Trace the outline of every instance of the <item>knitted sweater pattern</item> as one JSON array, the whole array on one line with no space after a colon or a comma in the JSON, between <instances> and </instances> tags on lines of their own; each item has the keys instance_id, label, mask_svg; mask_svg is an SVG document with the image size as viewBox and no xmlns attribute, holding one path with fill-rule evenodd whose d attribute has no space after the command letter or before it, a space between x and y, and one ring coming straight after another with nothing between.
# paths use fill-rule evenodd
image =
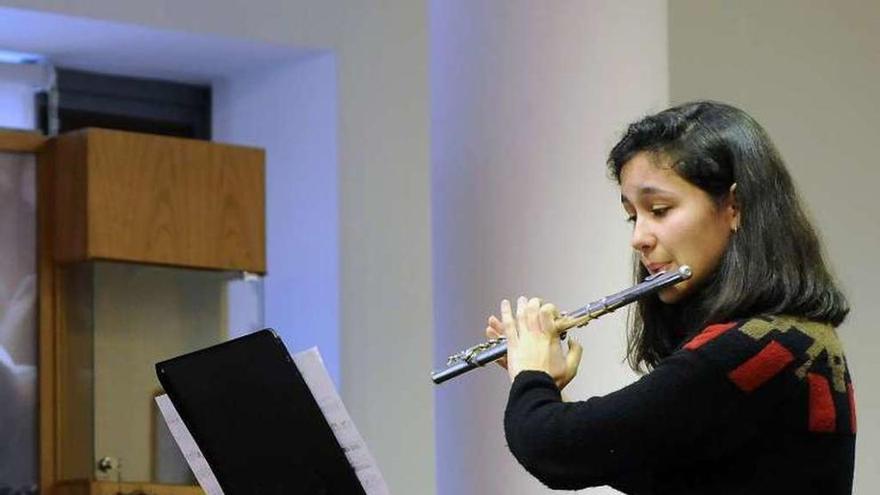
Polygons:
<instances>
[{"instance_id":1,"label":"knitted sweater pattern","mask_svg":"<svg viewBox=\"0 0 880 495\"><path fill-rule=\"evenodd\" d=\"M767 316L708 326L638 381L611 394L578 402L564 402L552 379L543 372L525 371L518 374L512 385L505 415L505 431L509 448L521 464L547 486L560 489L576 489L607 484L625 493L641 495L685 494L851 494L856 431L855 398L846 358L834 328L825 324L787 316Z\"/></svg>"}]
</instances>

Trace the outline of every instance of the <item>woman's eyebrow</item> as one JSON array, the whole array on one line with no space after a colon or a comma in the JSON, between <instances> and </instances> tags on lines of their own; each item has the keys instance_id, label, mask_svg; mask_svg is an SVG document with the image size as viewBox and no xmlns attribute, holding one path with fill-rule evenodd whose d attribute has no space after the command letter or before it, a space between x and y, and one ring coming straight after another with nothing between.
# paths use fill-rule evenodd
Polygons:
<instances>
[{"instance_id":1,"label":"woman's eyebrow","mask_svg":"<svg viewBox=\"0 0 880 495\"><path fill-rule=\"evenodd\" d=\"M664 189L653 186L647 185L649 186L643 186L637 189L637 196L639 197L659 195L672 195L672 192ZM625 204L632 203L625 195L621 194L621 202Z\"/></svg>"},{"instance_id":2,"label":"woman's eyebrow","mask_svg":"<svg viewBox=\"0 0 880 495\"><path fill-rule=\"evenodd\" d=\"M638 189L638 195L641 196L657 195L672 194L671 191L648 185L650 186L643 186Z\"/></svg>"}]
</instances>

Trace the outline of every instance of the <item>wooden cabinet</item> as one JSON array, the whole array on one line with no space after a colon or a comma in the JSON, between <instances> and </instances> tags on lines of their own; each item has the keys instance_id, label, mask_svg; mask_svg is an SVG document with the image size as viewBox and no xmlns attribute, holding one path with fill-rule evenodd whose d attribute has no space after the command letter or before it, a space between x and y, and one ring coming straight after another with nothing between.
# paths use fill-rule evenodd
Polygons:
<instances>
[{"instance_id":1,"label":"wooden cabinet","mask_svg":"<svg viewBox=\"0 0 880 495\"><path fill-rule=\"evenodd\" d=\"M132 479L97 479L96 459L128 447L129 466L143 462L141 452L150 448L147 425L154 375L150 363L220 341L225 315L215 314L225 302L223 284L240 272L266 273L264 151L254 148L101 129L87 129L48 139L36 149L38 164L40 399L40 483L44 494L72 494L147 493L157 495L188 495L202 492L196 487L160 485L139 474ZM128 473L147 473L150 469L129 467Z\"/></svg>"},{"instance_id":2,"label":"wooden cabinet","mask_svg":"<svg viewBox=\"0 0 880 495\"><path fill-rule=\"evenodd\" d=\"M264 152L258 149L193 140L87 128L54 139L54 186L56 219L55 260L65 262L100 259L210 269L265 272L265 199Z\"/></svg>"}]
</instances>

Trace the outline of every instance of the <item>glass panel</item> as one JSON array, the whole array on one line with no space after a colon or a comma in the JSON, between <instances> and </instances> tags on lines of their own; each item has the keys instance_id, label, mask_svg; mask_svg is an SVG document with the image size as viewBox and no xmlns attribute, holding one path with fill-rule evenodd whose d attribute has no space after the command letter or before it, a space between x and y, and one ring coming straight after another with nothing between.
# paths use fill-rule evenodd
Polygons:
<instances>
[{"instance_id":1,"label":"glass panel","mask_svg":"<svg viewBox=\"0 0 880 495\"><path fill-rule=\"evenodd\" d=\"M57 431L62 434L58 440L58 451L57 466L61 479L90 479L92 470L94 428L93 387L93 310L92 269L89 264L71 264L58 270L56 279L60 292L64 294L64 304L57 313L58 329L56 340L59 370L57 377L59 394L56 406L58 426Z\"/></svg>"},{"instance_id":2,"label":"glass panel","mask_svg":"<svg viewBox=\"0 0 880 495\"><path fill-rule=\"evenodd\" d=\"M0 405L0 493L36 493L37 473L37 393L36 270L35 161L32 154L0 153Z\"/></svg>"},{"instance_id":3,"label":"glass panel","mask_svg":"<svg viewBox=\"0 0 880 495\"><path fill-rule=\"evenodd\" d=\"M80 446L76 455L89 463L85 477L108 481L195 484L195 480L179 453L154 403L154 397L161 392L154 368L156 362L221 342L229 337L230 312L249 315L251 324L258 325L263 321L253 321L253 315L261 315L262 297L255 297L260 280L241 282L241 274L113 262L77 263L65 268L64 289L68 305L66 309L69 374L92 379L91 386L68 382L72 394L67 399L68 416L75 415L70 421L91 423L80 430L94 437L91 449ZM78 466L66 472L65 479L82 478L81 464L72 458L61 465ZM74 424L68 424L63 443L76 444ZM242 289L242 284L255 286L244 290L250 297L235 297ZM86 404L87 411L75 412L78 404ZM91 342L90 352L82 349L85 342ZM88 327L86 336L77 326ZM230 311L230 302L237 308Z\"/></svg>"}]
</instances>

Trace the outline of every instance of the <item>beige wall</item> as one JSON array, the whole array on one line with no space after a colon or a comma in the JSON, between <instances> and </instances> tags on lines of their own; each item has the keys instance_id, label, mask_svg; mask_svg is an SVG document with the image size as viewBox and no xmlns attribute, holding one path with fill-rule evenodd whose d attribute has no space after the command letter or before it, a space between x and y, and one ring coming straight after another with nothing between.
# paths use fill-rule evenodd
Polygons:
<instances>
[{"instance_id":1,"label":"beige wall","mask_svg":"<svg viewBox=\"0 0 880 495\"><path fill-rule=\"evenodd\" d=\"M880 129L880 31L876 30L880 14L880 3L870 0L821 1L781 0L772 1L670 0L670 90L673 103L699 98L712 98L735 103L751 113L766 127L780 149L821 232L830 261L852 304L852 313L839 332L846 349L856 391L859 425L855 493L877 493L880 488L880 387L877 380L880 375L880 335L875 328L880 316L880 307L875 300L880 272L877 255L880 244L880 227L877 185L880 181L876 144Z\"/></svg>"},{"instance_id":2,"label":"beige wall","mask_svg":"<svg viewBox=\"0 0 880 495\"><path fill-rule=\"evenodd\" d=\"M434 0L431 11L433 217L434 221L435 365L442 365L447 354L482 341L486 317L497 310L500 300L524 294L543 297L569 310L631 285L629 233L619 201L619 190L606 176L605 157L629 121L667 106L666 2L661 0L634 3L605 0L570 2L536 2L528 0ZM549 491L523 470L507 449L501 424L509 383L502 370L493 366L448 382L437 388L438 493L447 494L537 494ZM576 333L586 347L581 372L568 391L573 399L611 392L635 378L621 361L624 354L624 311L605 318ZM617 493L609 488L588 490L588 494Z\"/></svg>"},{"instance_id":3,"label":"beige wall","mask_svg":"<svg viewBox=\"0 0 880 495\"><path fill-rule=\"evenodd\" d=\"M145 2L121 2L114 0L3 0L3 5L167 29L240 38L288 46L331 50L337 55L340 225L340 315L342 396L383 471L393 493L433 493L434 482L433 395L427 369L431 359L431 290L427 7L425 2L403 0L374 2L354 0L160 0Z\"/></svg>"}]
</instances>

